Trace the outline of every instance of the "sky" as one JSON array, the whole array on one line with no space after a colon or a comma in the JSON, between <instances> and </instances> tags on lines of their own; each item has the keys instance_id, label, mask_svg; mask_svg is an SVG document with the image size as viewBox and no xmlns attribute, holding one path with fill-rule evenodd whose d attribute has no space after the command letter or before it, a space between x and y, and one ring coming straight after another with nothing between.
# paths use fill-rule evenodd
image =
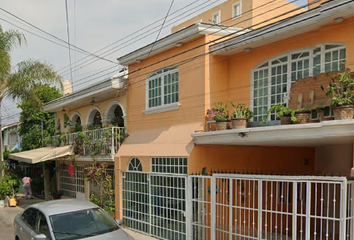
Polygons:
<instances>
[{"instance_id":1,"label":"sky","mask_svg":"<svg viewBox=\"0 0 354 240\"><path fill-rule=\"evenodd\" d=\"M120 67L116 59L128 53L165 36L171 33L171 28L187 19L226 1L227 0L66 0L19 0L0 0L0 23L4 31L11 29L23 32L27 40L27 44L16 48L11 52L13 66L24 60L34 59L51 64L56 71L64 78L72 81L74 92L84 87L106 79L116 74ZM17 121L20 110L16 108L16 102L6 99L2 104L2 125L10 124ZM71 44L77 47L70 47L70 54L68 47L68 31ZM308 0L297 0L297 5L303 5ZM161 27L166 16L169 12L163 27ZM89 53L100 57L92 57Z\"/></svg>"}]
</instances>

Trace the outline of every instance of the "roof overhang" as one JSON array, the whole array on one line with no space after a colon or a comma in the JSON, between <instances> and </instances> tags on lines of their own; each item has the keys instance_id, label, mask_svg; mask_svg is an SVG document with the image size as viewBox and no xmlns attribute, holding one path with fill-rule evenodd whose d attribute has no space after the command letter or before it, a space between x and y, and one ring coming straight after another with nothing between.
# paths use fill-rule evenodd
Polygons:
<instances>
[{"instance_id":1,"label":"roof overhang","mask_svg":"<svg viewBox=\"0 0 354 240\"><path fill-rule=\"evenodd\" d=\"M239 28L217 25L202 23L196 23L167 36L157 41L143 47L137 50L132 52L117 59L121 65L128 65L160 53L177 46L177 44L186 43L200 36L208 34L224 36L229 35L235 33L239 35L249 31L248 29Z\"/></svg>"},{"instance_id":2,"label":"roof overhang","mask_svg":"<svg viewBox=\"0 0 354 240\"><path fill-rule=\"evenodd\" d=\"M114 76L108 79L94 85L89 86L83 89L54 100L50 102L43 105L43 109L46 111L51 112L59 111L63 109L69 110L72 108L76 108L89 105L93 97L96 103L98 102L116 97L119 91L124 91L126 88L125 84L128 77L127 71L120 77Z\"/></svg>"},{"instance_id":3,"label":"roof overhang","mask_svg":"<svg viewBox=\"0 0 354 240\"><path fill-rule=\"evenodd\" d=\"M349 17L354 15L354 1L350 0L335 0L326 2L318 7L305 12L286 19L252 31L225 41L217 43L210 47L210 52L214 55L232 55L244 51L245 48L254 48L262 46L282 40L291 37L317 29L324 25L334 22L334 19L341 17Z\"/></svg>"},{"instance_id":4,"label":"roof overhang","mask_svg":"<svg viewBox=\"0 0 354 240\"><path fill-rule=\"evenodd\" d=\"M200 145L228 145L261 146L284 146L307 147L311 147L341 144L352 144L354 135L354 120L333 120L318 123L282 125L259 127L240 129L233 129L229 130L208 132L192 134L195 144Z\"/></svg>"},{"instance_id":5,"label":"roof overhang","mask_svg":"<svg viewBox=\"0 0 354 240\"><path fill-rule=\"evenodd\" d=\"M72 154L70 147L71 146L66 146L62 147L47 147L25 151L17 153L14 153L9 155L9 159L14 160L20 161L32 164L58 159L62 157L68 156Z\"/></svg>"}]
</instances>

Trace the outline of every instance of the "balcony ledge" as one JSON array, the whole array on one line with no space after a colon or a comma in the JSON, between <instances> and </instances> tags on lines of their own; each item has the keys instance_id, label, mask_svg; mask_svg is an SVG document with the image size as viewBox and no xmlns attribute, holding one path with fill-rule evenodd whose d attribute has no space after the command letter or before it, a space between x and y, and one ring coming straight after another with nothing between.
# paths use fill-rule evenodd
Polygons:
<instances>
[{"instance_id":1,"label":"balcony ledge","mask_svg":"<svg viewBox=\"0 0 354 240\"><path fill-rule=\"evenodd\" d=\"M327 145L342 144L352 144L354 135L354 119L352 120L338 120L326 121L318 123L283 125L257 127L242 129L233 129L221 131L217 131L191 134L194 140L196 145L230 145L253 146L284 146L307 147L311 147Z\"/></svg>"}]
</instances>

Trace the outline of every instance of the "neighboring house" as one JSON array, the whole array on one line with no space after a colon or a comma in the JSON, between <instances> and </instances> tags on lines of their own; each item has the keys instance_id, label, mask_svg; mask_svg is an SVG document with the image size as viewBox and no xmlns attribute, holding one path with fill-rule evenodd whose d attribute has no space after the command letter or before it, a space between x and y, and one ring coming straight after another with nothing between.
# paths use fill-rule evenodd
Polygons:
<instances>
[{"instance_id":1,"label":"neighboring house","mask_svg":"<svg viewBox=\"0 0 354 240\"><path fill-rule=\"evenodd\" d=\"M354 30L354 2L345 0L317 1L306 11L280 21L249 31L202 23L178 26L172 34L117 59L129 68L127 122L129 135L115 157L116 187L116 208L119 217L129 227L163 239L352 239L354 226L353 200L354 186L350 173L353 166L353 152L354 120L336 121L298 125L279 126L279 120L272 115L268 124L263 126L260 122L266 118L268 109L278 103L304 106L308 104L307 88L296 88L301 94L291 91L298 80L305 79L324 73L330 75L344 67L341 63L346 62L346 67L354 69ZM248 128L240 130L207 131L205 112L220 101L228 104L229 100L249 106L255 114ZM317 88L311 97L315 99L320 95ZM227 1L228 5L238 1ZM274 15L282 15L279 10ZM191 23L199 20L194 18Z\"/></svg>"},{"instance_id":2,"label":"neighboring house","mask_svg":"<svg viewBox=\"0 0 354 240\"><path fill-rule=\"evenodd\" d=\"M20 137L18 134L18 130L20 123L18 122L10 124L4 126L1 128L2 132L3 140L3 149L7 149L9 151L16 149L20 150Z\"/></svg>"},{"instance_id":3,"label":"neighboring house","mask_svg":"<svg viewBox=\"0 0 354 240\"><path fill-rule=\"evenodd\" d=\"M43 105L43 110L55 113L56 121L56 135L49 140L46 147L9 155L11 159L34 164L41 162L54 160L56 164L56 176L50 176L50 170L46 169L45 176L46 179L45 190L47 198L49 198L49 192L58 189L67 197L86 199L90 199L90 194L97 191L95 184L91 184L85 177L83 170L86 167L91 166L94 158L98 163L106 165L109 174L114 175L114 156L120 147L122 139L120 137L125 135L125 130L126 122L125 118L127 106L126 84L127 72L122 70L120 73L108 79L72 93L68 81L64 87L69 93L57 99ZM93 150L94 144L98 145L99 150ZM57 186L53 186L54 179L57 179Z\"/></svg>"}]
</instances>

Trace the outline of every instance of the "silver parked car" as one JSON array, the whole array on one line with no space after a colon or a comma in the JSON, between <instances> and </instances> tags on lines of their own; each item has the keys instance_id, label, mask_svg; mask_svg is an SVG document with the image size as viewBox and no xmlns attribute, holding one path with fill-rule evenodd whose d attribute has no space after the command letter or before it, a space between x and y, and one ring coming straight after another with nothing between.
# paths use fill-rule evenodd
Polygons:
<instances>
[{"instance_id":1,"label":"silver parked car","mask_svg":"<svg viewBox=\"0 0 354 240\"><path fill-rule=\"evenodd\" d=\"M58 200L39 203L27 207L23 213L16 216L14 220L14 232L16 240L68 240L83 239L96 240L101 239L108 240L112 239L119 240L132 240L133 238L123 231L118 225L106 212L96 205L90 202L76 199L68 199L64 200Z\"/></svg>"}]
</instances>

